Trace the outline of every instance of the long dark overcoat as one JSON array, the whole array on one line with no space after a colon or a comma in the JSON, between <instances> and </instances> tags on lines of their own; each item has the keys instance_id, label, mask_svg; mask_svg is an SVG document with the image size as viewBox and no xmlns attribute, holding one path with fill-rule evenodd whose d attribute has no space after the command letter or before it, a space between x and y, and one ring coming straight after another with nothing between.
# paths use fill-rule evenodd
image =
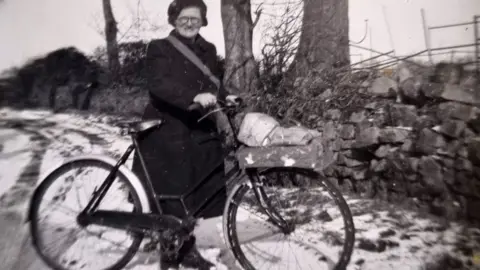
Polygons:
<instances>
[{"instance_id":1,"label":"long dark overcoat","mask_svg":"<svg viewBox=\"0 0 480 270\"><path fill-rule=\"evenodd\" d=\"M203 92L209 92L220 95L223 99L226 94L224 89L217 90L216 86L191 62L182 54L166 39L151 40L147 50L146 61L146 73L150 102L146 107L142 119L156 119L161 118L165 120L164 125L140 138L140 150L144 158L156 192L165 195L179 195L184 193L192 187L213 170L218 162L222 162L222 152L221 141L216 130L215 122L208 120L197 122L199 114L187 110L196 95ZM210 69L217 76L221 75L215 46L199 35L195 40L189 40L172 31L170 34L176 37L193 51ZM220 186L225 186L223 177L225 168L221 167L213 173L205 186L194 193L186 202L188 207L192 209L200 204L215 189ZM209 208L204 211L201 217L207 218L221 215L224 207L227 192L223 190L215 199ZM161 201L162 213L183 217L185 213L179 201ZM139 177L145 181L145 177L137 155L135 154L133 164L133 170Z\"/></svg>"}]
</instances>

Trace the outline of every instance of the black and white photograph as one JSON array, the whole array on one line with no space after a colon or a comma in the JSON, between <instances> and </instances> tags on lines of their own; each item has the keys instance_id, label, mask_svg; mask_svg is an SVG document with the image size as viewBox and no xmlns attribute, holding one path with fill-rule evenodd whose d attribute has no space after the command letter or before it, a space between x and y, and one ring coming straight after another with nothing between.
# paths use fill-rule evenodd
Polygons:
<instances>
[{"instance_id":1,"label":"black and white photograph","mask_svg":"<svg viewBox=\"0 0 480 270\"><path fill-rule=\"evenodd\" d=\"M480 270L480 0L4 0L0 0L0 219L0 270L430 270Z\"/></svg>"}]
</instances>

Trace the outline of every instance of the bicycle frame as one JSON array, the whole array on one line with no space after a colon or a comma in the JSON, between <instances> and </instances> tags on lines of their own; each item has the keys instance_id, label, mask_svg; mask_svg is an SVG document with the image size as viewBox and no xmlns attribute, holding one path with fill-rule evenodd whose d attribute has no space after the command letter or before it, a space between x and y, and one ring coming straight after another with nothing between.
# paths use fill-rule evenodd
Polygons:
<instances>
[{"instance_id":1,"label":"bicycle frame","mask_svg":"<svg viewBox=\"0 0 480 270\"><path fill-rule=\"evenodd\" d=\"M186 215L185 221L195 220L209 204L215 196L233 182L240 179L245 175L245 171L240 169L238 161L235 160L234 165L225 175L226 184L217 188L198 206L194 209L188 209L185 203L186 199L207 182L209 181L209 176L221 166L223 170L224 159L228 157L229 153L237 151L241 144L237 138L235 129L232 118L229 114L227 114L228 122L234 133L235 140L234 144L230 149L226 149L223 156L212 170L205 175L196 185L190 188L183 195L164 195L156 194L153 187L152 180L139 146L139 142L136 134L131 134L132 143L127 149L118 161L98 190L94 191L93 196L86 207L79 216L78 220L80 224L97 223L108 223L109 226L120 228L127 226L131 228L133 227L142 231L155 228L158 229L165 229L175 225L168 219L162 219L163 215L162 209L160 205L160 201L180 201ZM124 164L134 150L137 151L140 162L146 178L144 186L150 201L153 201L156 212L148 214L140 214L115 211L95 211L115 179L118 168ZM287 230L288 225L275 210L271 205L268 198L260 185L253 183L255 187L254 192L256 197L260 202L261 207L264 211L271 219L275 225L279 227L283 230ZM253 177L250 168L247 172L251 181L260 183L258 177Z\"/></svg>"}]
</instances>

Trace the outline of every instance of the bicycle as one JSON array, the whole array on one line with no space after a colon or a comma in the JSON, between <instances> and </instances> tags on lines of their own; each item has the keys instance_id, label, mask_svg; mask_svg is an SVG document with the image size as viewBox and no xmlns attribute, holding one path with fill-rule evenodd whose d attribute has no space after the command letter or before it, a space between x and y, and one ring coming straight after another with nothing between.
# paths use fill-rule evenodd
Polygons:
<instances>
[{"instance_id":1,"label":"bicycle","mask_svg":"<svg viewBox=\"0 0 480 270\"><path fill-rule=\"evenodd\" d=\"M32 197L28 214L33 245L42 260L52 269L67 270L74 268L84 269L92 265L97 269L106 269L111 270L122 269L133 259L145 237L150 237L160 254L175 254L186 238L192 234L197 221L196 217L208 206L210 198L206 198L203 203L194 209L187 209L184 201L191 193L208 180L204 179L181 196L154 194L151 177L146 170L144 158L139 150L138 139L140 135L162 126L163 119L154 120L132 121L118 123L123 135L129 135L132 142L123 154L118 160L103 155L85 155L71 158L52 170L36 189ZM237 216L241 202L247 200L247 207L259 210L258 216L264 216L265 223L279 231L283 239L290 238L298 230L318 233L317 223L309 227L304 223L311 221L314 216L325 222L323 230L340 227L345 234L345 240L338 239L338 232L328 234L325 238L313 244L302 244L297 241L292 242L305 249L317 250L322 243L332 243L324 252L336 253L339 257L334 261L325 254L308 263L314 262L324 264L338 270L345 269L350 260L355 240L355 228L350 210L340 191L319 173L311 169L288 166L263 167L247 166L236 158L233 166L225 175L227 186L233 186L229 192L223 215L223 229L225 242L239 265L246 270L260 269L261 264L246 257L251 252L263 253L259 249L250 247L251 240L262 240L266 250L273 250L278 242L271 243L266 240L269 236L256 235L242 241L240 235L243 227L258 221ZM132 238L129 245L118 260L103 266L99 266L119 251L113 250L86 250L94 255L106 253L101 260L95 259L89 264L80 262L76 255L71 259L64 258L76 250L70 247L78 242L71 239L71 231L58 227L61 214L66 214L65 224L74 224L81 234L96 240L110 233L118 239L120 234ZM56 217L54 224L48 226L52 231L45 238L56 239L56 233L67 233L68 244L56 245L59 250L56 254L45 247L46 241L42 237L42 225L39 220L41 207L45 204L51 210L63 210ZM89 172L89 166L105 170L107 174L99 187L95 187L91 195L85 193L84 201L86 206L80 206L82 197L77 188L73 186L82 173ZM153 209L158 213L162 213L159 200L176 200L181 202L188 217L182 219L163 214L154 214ZM141 182L133 172L124 165L133 150L138 152L146 178L146 183ZM54 195L50 203L44 197L52 186L56 185L60 176L70 168L79 169L79 173L67 177L66 183L73 184L69 188L60 186L59 194ZM279 199L286 198L288 207L293 201L292 193L298 186L299 198L309 199L312 205L306 206L291 207L284 211L277 210ZM238 134L234 124L234 117L239 110L238 103L230 104L216 106L227 114L228 123L234 132ZM111 209L114 205L110 203L106 205L106 210L100 210L106 195L124 195L127 199L119 205L122 209ZM251 149L242 144L235 136L235 141L229 150L224 151L226 157L231 150L238 154L241 149ZM314 214L320 204L326 207L335 206L339 208L340 214L333 219L331 208ZM66 194L75 193L78 203L78 210L71 205L76 200L66 200ZM280 187L281 196L272 196L268 189ZM305 193L317 191L318 187L324 188L328 192L319 192L317 198ZM327 195L333 196L334 205L323 202ZM315 183L314 187L307 188L299 186L303 183ZM286 255L272 256L270 260L282 260ZM119 244L110 239L114 248L119 248ZM222 186L212 192L212 196L221 191ZM107 193L116 185L116 192ZM54 206L59 201L66 206ZM66 210L80 213L71 215ZM279 182L291 184L281 186ZM197 104L189 109L199 108ZM292 213L296 213L295 218L290 217ZM251 196L246 194L252 190ZM264 251L262 256L267 256Z\"/></svg>"}]
</instances>

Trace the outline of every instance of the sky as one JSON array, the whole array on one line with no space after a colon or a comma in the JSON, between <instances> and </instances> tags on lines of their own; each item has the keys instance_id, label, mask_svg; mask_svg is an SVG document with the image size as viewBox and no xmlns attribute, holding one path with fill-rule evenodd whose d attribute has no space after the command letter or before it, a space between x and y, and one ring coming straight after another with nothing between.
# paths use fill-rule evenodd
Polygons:
<instances>
[{"instance_id":1,"label":"sky","mask_svg":"<svg viewBox=\"0 0 480 270\"><path fill-rule=\"evenodd\" d=\"M0 70L20 65L29 59L65 46L74 46L86 53L91 53L96 47L106 44L101 34L103 28L101 0L4 0L0 5L0 36L4 39L0 43ZM480 15L480 0L350 0L349 7L350 41L355 42L363 41L357 45L384 52L394 49L396 55L405 55L426 49L420 9L425 9L427 26L434 26L473 21L473 15ZM119 38L125 40L160 38L165 36L172 28L167 24L166 12L170 0L112 0L115 15L120 27L122 34ZM431 48L474 43L473 25L443 29L431 30ZM218 53L224 55L224 47L222 25L220 13L220 0L204 0L207 4L209 25L201 30L202 35L217 46ZM254 54L258 55L262 42L261 36L270 17L264 14L254 32ZM375 55L365 50L351 48L352 63ZM473 47L458 50L454 56L459 57L473 51ZM271 5L265 5L265 14L272 14ZM252 0L254 8L263 0ZM368 32L364 40L366 25L365 20L368 20ZM285 0L264 0L270 2L285 2Z\"/></svg>"}]
</instances>

